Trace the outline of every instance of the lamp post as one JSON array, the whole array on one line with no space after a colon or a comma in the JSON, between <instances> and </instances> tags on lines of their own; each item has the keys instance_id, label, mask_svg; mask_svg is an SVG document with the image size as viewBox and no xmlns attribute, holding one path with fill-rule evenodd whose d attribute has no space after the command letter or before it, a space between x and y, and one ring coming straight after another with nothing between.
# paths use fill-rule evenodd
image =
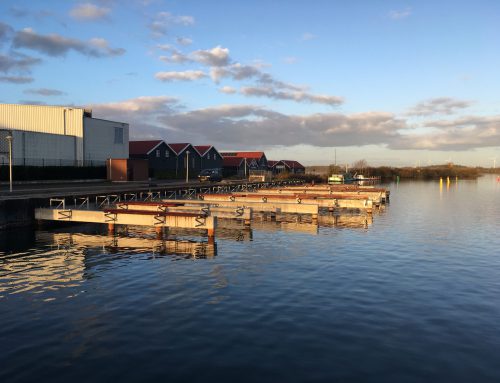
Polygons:
<instances>
[{"instance_id":1,"label":"lamp post","mask_svg":"<svg viewBox=\"0 0 500 383\"><path fill-rule=\"evenodd\" d=\"M9 145L9 178L10 192L12 192L12 179L13 181L12 172L12 143L13 137L11 133L9 133L6 137L7 140Z\"/></svg>"},{"instance_id":2,"label":"lamp post","mask_svg":"<svg viewBox=\"0 0 500 383\"><path fill-rule=\"evenodd\" d=\"M190 152L188 151L186 151L186 183L190 182L189 181L189 156Z\"/></svg>"}]
</instances>

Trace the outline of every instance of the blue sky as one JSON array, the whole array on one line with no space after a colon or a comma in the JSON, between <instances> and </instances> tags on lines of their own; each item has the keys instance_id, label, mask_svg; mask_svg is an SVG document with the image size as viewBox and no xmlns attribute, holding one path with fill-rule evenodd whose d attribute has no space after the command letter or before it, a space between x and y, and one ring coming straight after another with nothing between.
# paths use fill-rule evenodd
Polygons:
<instances>
[{"instance_id":1,"label":"blue sky","mask_svg":"<svg viewBox=\"0 0 500 383\"><path fill-rule=\"evenodd\" d=\"M269 159L296 159L307 165L332 163L336 149L338 163L352 163L363 158L371 165L426 165L451 161L457 164L491 166L500 151L500 64L500 3L496 1L271 1L164 1L160 0L28 1L4 1L0 5L0 102L90 106L95 117L130 122L132 136L137 139L161 138L171 142L191 142L195 144L212 144L221 150L265 149Z\"/></svg>"}]
</instances>

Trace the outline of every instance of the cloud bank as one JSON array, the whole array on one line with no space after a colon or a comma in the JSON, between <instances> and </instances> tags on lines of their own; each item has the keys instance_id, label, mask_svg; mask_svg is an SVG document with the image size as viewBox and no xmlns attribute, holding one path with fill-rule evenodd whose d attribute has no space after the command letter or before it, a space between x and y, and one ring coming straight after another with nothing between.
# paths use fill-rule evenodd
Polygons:
<instances>
[{"instance_id":1,"label":"cloud bank","mask_svg":"<svg viewBox=\"0 0 500 383\"><path fill-rule=\"evenodd\" d=\"M12 44L14 48L23 48L33 50L50 56L57 57L65 56L70 51L74 51L86 56L99 58L104 57L119 56L125 54L125 49L121 48L111 48L106 40L101 38L94 38L87 42L77 39L69 38L56 34L44 35L36 33L32 28L25 28L15 34Z\"/></svg>"},{"instance_id":2,"label":"cloud bank","mask_svg":"<svg viewBox=\"0 0 500 383\"><path fill-rule=\"evenodd\" d=\"M320 113L300 115L289 115L256 105L222 105L183 112L183 107L176 98L164 96L143 97L112 103L92 105L96 116L118 120L125 120L131 123L131 134L134 139L147 138L161 138L173 141L191 141L195 143L205 142L230 146L239 145L243 142L248 146L270 147L277 146L310 145L318 147L380 145L390 149L460 150L471 150L477 148L498 146L500 139L500 116L482 117L465 117L453 120L438 120L425 122L424 126L433 129L431 133L417 134L406 120L391 113L380 111L348 114L336 113Z\"/></svg>"}]
</instances>

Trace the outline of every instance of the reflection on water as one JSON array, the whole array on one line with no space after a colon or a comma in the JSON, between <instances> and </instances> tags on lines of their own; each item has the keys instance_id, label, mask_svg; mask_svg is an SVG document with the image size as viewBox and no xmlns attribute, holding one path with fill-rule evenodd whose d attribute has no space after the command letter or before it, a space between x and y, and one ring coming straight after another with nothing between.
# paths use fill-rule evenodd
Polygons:
<instances>
[{"instance_id":1,"label":"reflection on water","mask_svg":"<svg viewBox=\"0 0 500 383\"><path fill-rule=\"evenodd\" d=\"M146 255L146 259L152 259L164 256L171 256L171 260L188 259L201 259L212 258L217 255L217 244L191 240L180 240L156 238L148 238L147 234L159 236L147 229L135 227L121 227L117 234L113 235L99 234L90 234L75 232L48 232L28 230L33 242L4 247L4 251L0 258L0 298L2 293L16 294L34 290L39 292L45 290L55 290L61 287L76 287L83 279L91 277L92 268L110 263L114 261L140 254ZM28 245L38 244L35 248L24 247ZM147 237L137 237L142 234Z\"/></svg>"}]
</instances>

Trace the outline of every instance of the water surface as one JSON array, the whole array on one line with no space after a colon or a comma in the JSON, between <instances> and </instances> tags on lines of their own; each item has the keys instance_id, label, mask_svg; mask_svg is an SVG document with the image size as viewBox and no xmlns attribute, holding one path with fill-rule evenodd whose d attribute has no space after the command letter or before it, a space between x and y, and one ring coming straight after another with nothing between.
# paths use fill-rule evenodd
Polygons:
<instances>
[{"instance_id":1,"label":"water surface","mask_svg":"<svg viewBox=\"0 0 500 383\"><path fill-rule=\"evenodd\" d=\"M474 181L445 182L441 189L438 182L407 182L390 185L391 203L371 217L357 216L322 216L318 227L307 221L280 223L259 218L250 232L235 225L218 230L215 244L207 244L207 239L191 233L172 232L163 240L157 239L153 230L131 227L111 236L98 226L84 225L45 230L22 230L0 233L0 382L50 381L55 382L121 381L242 382L321 382L344 381L391 382L500 382L500 184L490 176Z\"/></svg>"}]
</instances>

